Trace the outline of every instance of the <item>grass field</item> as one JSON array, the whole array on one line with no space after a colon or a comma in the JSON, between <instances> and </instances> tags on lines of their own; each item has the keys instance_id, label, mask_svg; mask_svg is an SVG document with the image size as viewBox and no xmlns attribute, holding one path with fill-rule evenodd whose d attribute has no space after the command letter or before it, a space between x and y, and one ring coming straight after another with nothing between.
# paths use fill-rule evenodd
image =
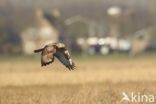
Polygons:
<instances>
[{"instance_id":1,"label":"grass field","mask_svg":"<svg viewBox=\"0 0 156 104\"><path fill-rule=\"evenodd\" d=\"M57 61L53 64L49 66L45 67L40 67L40 63L38 59L31 59L17 58L5 59L1 58L0 63L0 104L134 104L130 102L121 102L122 92L128 92L126 93L135 92L139 92L142 94L152 94L156 96L156 55L145 55L143 56L119 56L97 57L85 58L81 59L76 57L75 62L77 66L76 70L72 71L69 71L62 65ZM141 102L136 104L149 104Z\"/></svg>"}]
</instances>

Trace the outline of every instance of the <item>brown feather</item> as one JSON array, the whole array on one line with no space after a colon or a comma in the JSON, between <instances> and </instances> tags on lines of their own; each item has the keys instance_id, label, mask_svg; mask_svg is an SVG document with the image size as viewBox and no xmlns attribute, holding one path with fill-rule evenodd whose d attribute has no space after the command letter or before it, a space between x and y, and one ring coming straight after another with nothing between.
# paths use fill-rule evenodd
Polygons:
<instances>
[{"instance_id":1,"label":"brown feather","mask_svg":"<svg viewBox=\"0 0 156 104\"><path fill-rule=\"evenodd\" d=\"M39 49L34 50L34 53L37 53L42 52L43 48Z\"/></svg>"},{"instance_id":2,"label":"brown feather","mask_svg":"<svg viewBox=\"0 0 156 104\"><path fill-rule=\"evenodd\" d=\"M55 48L52 46L44 46L46 47L42 50L41 59L41 65L44 66L49 64L53 62L54 60L54 56L53 55L55 52Z\"/></svg>"},{"instance_id":3,"label":"brown feather","mask_svg":"<svg viewBox=\"0 0 156 104\"><path fill-rule=\"evenodd\" d=\"M61 63L65 65L69 70L73 70L75 67L75 65L71 58L69 53L67 49L63 43L52 43L54 44L49 44L45 46L46 47L39 49L33 51L36 53L41 52L41 66L45 66L48 65L53 62L55 57L57 57Z\"/></svg>"}]
</instances>

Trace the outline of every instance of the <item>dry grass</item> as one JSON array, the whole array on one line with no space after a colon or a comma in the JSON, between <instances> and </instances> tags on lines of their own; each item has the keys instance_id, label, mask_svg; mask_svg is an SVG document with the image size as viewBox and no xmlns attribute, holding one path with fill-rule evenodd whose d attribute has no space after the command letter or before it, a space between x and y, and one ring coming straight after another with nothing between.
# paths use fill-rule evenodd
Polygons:
<instances>
[{"instance_id":1,"label":"dry grass","mask_svg":"<svg viewBox=\"0 0 156 104\"><path fill-rule=\"evenodd\" d=\"M156 63L155 65L156 60L155 58L141 57L139 58L121 58L119 61L116 57L115 59L110 58L102 59L102 58L94 60L93 59L87 60L88 59L82 60L76 60L77 66L77 70L71 71L66 70L60 63L56 62L52 65L45 67L41 68L39 65L39 61L21 60L23 61L1 61L0 64L1 67L0 72L0 104L122 104L126 104L126 102L120 102L121 98L121 93L124 91L129 92L134 91L132 92L137 92L148 93L156 95Z\"/></svg>"}]
</instances>

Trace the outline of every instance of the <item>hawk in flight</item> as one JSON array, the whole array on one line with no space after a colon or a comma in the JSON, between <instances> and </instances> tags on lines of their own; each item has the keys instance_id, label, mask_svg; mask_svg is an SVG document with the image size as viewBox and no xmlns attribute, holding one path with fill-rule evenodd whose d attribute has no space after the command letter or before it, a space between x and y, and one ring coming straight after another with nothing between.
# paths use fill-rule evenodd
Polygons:
<instances>
[{"instance_id":1,"label":"hawk in flight","mask_svg":"<svg viewBox=\"0 0 156 104\"><path fill-rule=\"evenodd\" d=\"M41 51L41 66L45 66L53 62L54 62L55 57L64 65L70 70L73 70L75 67L75 65L71 58L69 53L66 47L63 43L51 43L53 44L48 44L43 47L44 48L34 50L35 53L40 53Z\"/></svg>"}]
</instances>

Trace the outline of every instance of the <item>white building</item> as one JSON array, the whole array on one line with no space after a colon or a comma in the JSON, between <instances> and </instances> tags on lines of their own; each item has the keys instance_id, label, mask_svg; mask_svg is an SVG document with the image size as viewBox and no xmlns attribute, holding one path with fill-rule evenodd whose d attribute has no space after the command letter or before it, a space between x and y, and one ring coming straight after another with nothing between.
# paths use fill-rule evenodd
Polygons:
<instances>
[{"instance_id":1,"label":"white building","mask_svg":"<svg viewBox=\"0 0 156 104\"><path fill-rule=\"evenodd\" d=\"M53 42L57 42L58 40L58 31L51 23L50 24L48 20L44 18L43 11L39 9L36 12L36 22L35 26L27 28L27 29L23 31L21 37L22 35L22 44L23 52L26 54L32 54L34 49L43 47L45 44Z\"/></svg>"}]
</instances>

